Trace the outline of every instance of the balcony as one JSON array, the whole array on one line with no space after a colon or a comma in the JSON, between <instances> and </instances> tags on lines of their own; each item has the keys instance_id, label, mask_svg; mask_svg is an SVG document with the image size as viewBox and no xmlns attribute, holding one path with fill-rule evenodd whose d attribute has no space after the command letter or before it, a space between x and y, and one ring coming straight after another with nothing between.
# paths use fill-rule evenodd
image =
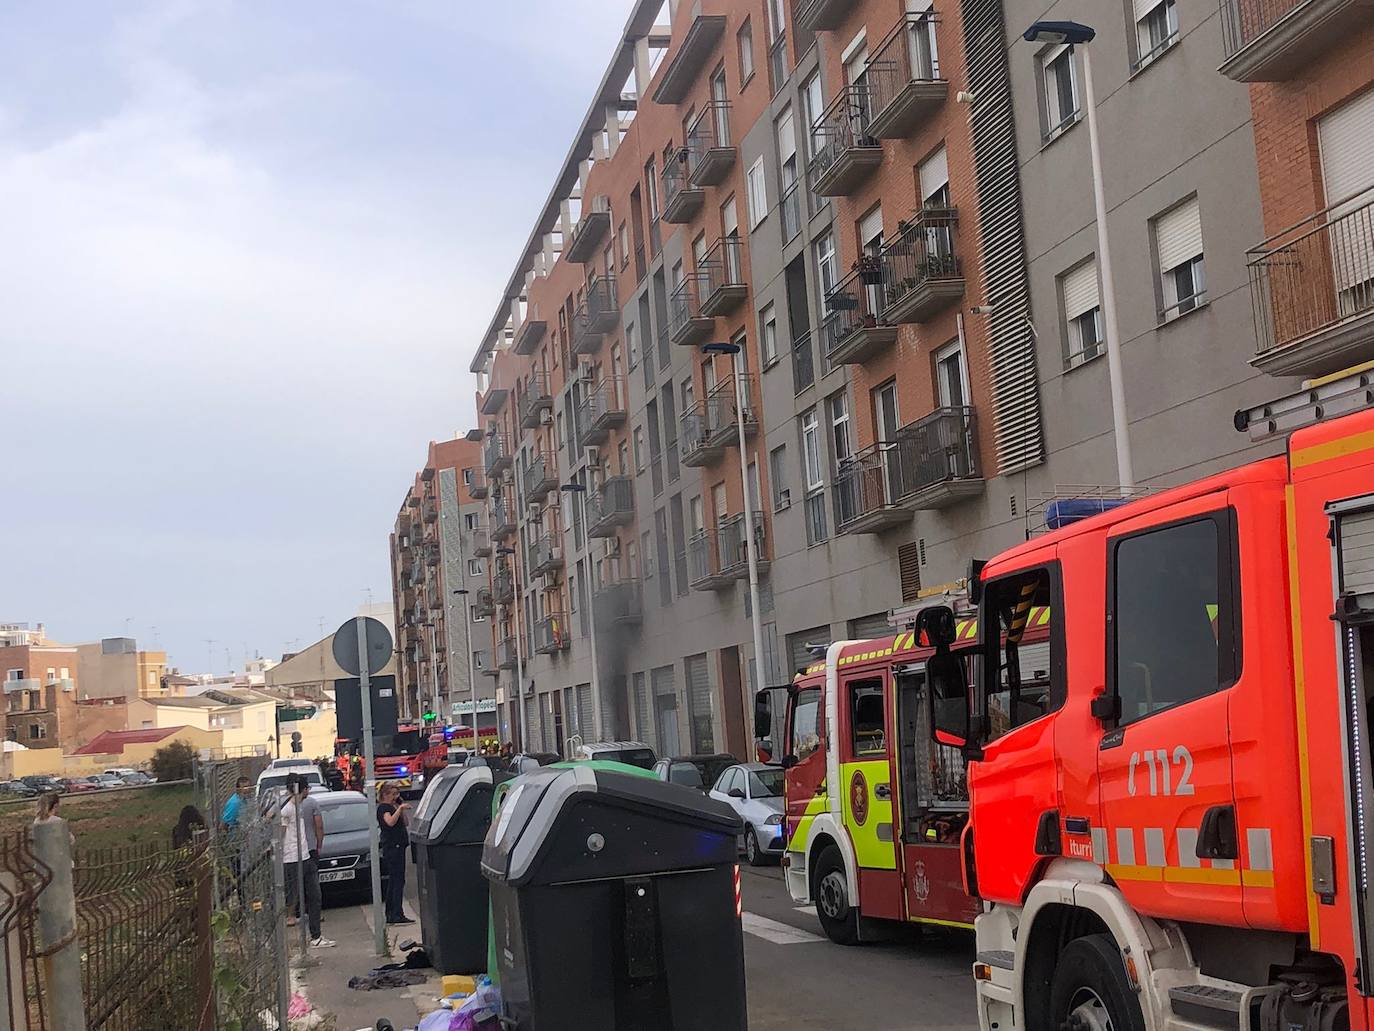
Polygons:
<instances>
[{"instance_id":1,"label":"balcony","mask_svg":"<svg viewBox=\"0 0 1374 1031\"><path fill-rule=\"evenodd\" d=\"M725 445L711 443L710 422L710 408L704 400L696 403L679 418L679 441L682 465L695 468L715 464L724 453Z\"/></svg>"},{"instance_id":2,"label":"balcony","mask_svg":"<svg viewBox=\"0 0 1374 1031\"><path fill-rule=\"evenodd\" d=\"M878 255L881 274L881 322L894 325L924 322L961 299L965 291L965 283L955 241L955 229L958 219L957 209L950 207L922 208L911 221L900 224L898 237Z\"/></svg>"},{"instance_id":3,"label":"balcony","mask_svg":"<svg viewBox=\"0 0 1374 1031\"><path fill-rule=\"evenodd\" d=\"M897 327L881 321L882 276L877 256L865 256L858 269L840 283L824 301L826 309L822 325L822 347L831 365L862 363L889 347L896 341Z\"/></svg>"},{"instance_id":4,"label":"balcony","mask_svg":"<svg viewBox=\"0 0 1374 1031\"><path fill-rule=\"evenodd\" d=\"M1225 56L1219 70L1230 79L1240 82L1282 81L1291 78L1319 59L1324 52L1351 32L1374 19L1374 6L1367 0L1221 0L1220 8Z\"/></svg>"},{"instance_id":5,"label":"balcony","mask_svg":"<svg viewBox=\"0 0 1374 1031\"><path fill-rule=\"evenodd\" d=\"M528 557L529 570L533 576L553 571L563 567L564 561L561 544L561 535L551 532L541 536L530 545Z\"/></svg>"},{"instance_id":6,"label":"balcony","mask_svg":"<svg viewBox=\"0 0 1374 1031\"><path fill-rule=\"evenodd\" d=\"M505 435L499 432L493 432L488 434L484 447L484 470L489 480L509 469L512 461L511 455Z\"/></svg>"},{"instance_id":7,"label":"balcony","mask_svg":"<svg viewBox=\"0 0 1374 1031\"><path fill-rule=\"evenodd\" d=\"M490 556L492 552L492 545L486 529L480 527L471 531L471 536L473 555L479 558L485 558Z\"/></svg>"},{"instance_id":8,"label":"balcony","mask_svg":"<svg viewBox=\"0 0 1374 1031\"><path fill-rule=\"evenodd\" d=\"M744 518L743 513L720 518L716 532L720 575L743 579L748 578L748 553ZM764 522L761 512L753 514L754 543L759 574L763 575L769 566L764 545Z\"/></svg>"},{"instance_id":9,"label":"balcony","mask_svg":"<svg viewBox=\"0 0 1374 1031\"><path fill-rule=\"evenodd\" d=\"M736 159L736 149L731 140L729 118L730 106L729 101L710 101L697 116L688 131L686 145L688 154L687 173L689 183L694 187L715 186L724 181Z\"/></svg>"},{"instance_id":10,"label":"balcony","mask_svg":"<svg viewBox=\"0 0 1374 1031\"><path fill-rule=\"evenodd\" d=\"M493 579L492 596L497 605L509 605L514 601L515 589L513 573L508 566L502 565L496 572Z\"/></svg>"},{"instance_id":11,"label":"balcony","mask_svg":"<svg viewBox=\"0 0 1374 1031\"><path fill-rule=\"evenodd\" d=\"M627 476L614 476L606 479L600 487L590 493L586 500L586 514L588 525L587 536L602 538L615 536L616 528L630 523L634 517L633 480Z\"/></svg>"},{"instance_id":12,"label":"balcony","mask_svg":"<svg viewBox=\"0 0 1374 1031\"><path fill-rule=\"evenodd\" d=\"M683 36L681 44L667 64L652 95L654 104L669 106L680 103L688 94L693 84L703 71L726 28L727 18L723 15L697 15Z\"/></svg>"},{"instance_id":13,"label":"balcony","mask_svg":"<svg viewBox=\"0 0 1374 1031\"><path fill-rule=\"evenodd\" d=\"M1252 249L1246 256L1257 336L1257 353L1250 363L1267 374L1318 377L1374 359L1374 187L1314 215Z\"/></svg>"},{"instance_id":14,"label":"balcony","mask_svg":"<svg viewBox=\"0 0 1374 1031\"><path fill-rule=\"evenodd\" d=\"M627 418L624 398L625 394L621 381L615 377L606 377L589 389L581 404L578 421L578 441L583 447L604 442L612 429L623 425Z\"/></svg>"},{"instance_id":15,"label":"balcony","mask_svg":"<svg viewBox=\"0 0 1374 1031\"><path fill-rule=\"evenodd\" d=\"M837 28L854 8L857 0L801 0L794 9L794 20L797 25L811 31L824 30Z\"/></svg>"},{"instance_id":16,"label":"balcony","mask_svg":"<svg viewBox=\"0 0 1374 1031\"><path fill-rule=\"evenodd\" d=\"M489 486L483 472L475 468L470 470L471 476L470 481L467 485L469 495L476 500L482 500L487 498L489 494Z\"/></svg>"},{"instance_id":17,"label":"balcony","mask_svg":"<svg viewBox=\"0 0 1374 1031\"><path fill-rule=\"evenodd\" d=\"M710 447L728 448L737 445L739 438L739 416L735 380L733 374L719 383L707 396L708 431L708 443ZM757 414L752 406L753 377L746 374L743 378L743 420L746 437L752 436L758 428Z\"/></svg>"},{"instance_id":18,"label":"balcony","mask_svg":"<svg viewBox=\"0 0 1374 1031\"><path fill-rule=\"evenodd\" d=\"M838 533L876 534L910 522L914 514L914 508L902 504L899 499L906 493L900 449L895 442L879 442L861 450L843 462L838 470L834 487L835 522Z\"/></svg>"},{"instance_id":19,"label":"balcony","mask_svg":"<svg viewBox=\"0 0 1374 1031\"><path fill-rule=\"evenodd\" d=\"M865 77L870 89L871 118L868 127L869 134L878 139L901 139L911 135L940 109L948 97L948 82L940 78L934 44L936 19L933 11L920 14L907 14L880 44L870 58Z\"/></svg>"},{"instance_id":20,"label":"balcony","mask_svg":"<svg viewBox=\"0 0 1374 1031\"><path fill-rule=\"evenodd\" d=\"M604 583L593 593L594 619L599 627L609 623L619 625L638 625L642 618L642 593L640 581L635 580L621 580Z\"/></svg>"},{"instance_id":21,"label":"balcony","mask_svg":"<svg viewBox=\"0 0 1374 1031\"><path fill-rule=\"evenodd\" d=\"M497 649L497 667L502 670L515 670L518 663L518 649L516 639L512 637L507 637L498 642Z\"/></svg>"},{"instance_id":22,"label":"balcony","mask_svg":"<svg viewBox=\"0 0 1374 1031\"><path fill-rule=\"evenodd\" d=\"M510 504L506 502L505 498L499 497L492 500L490 514L491 538L495 541L503 541L514 534L516 529L514 513Z\"/></svg>"},{"instance_id":23,"label":"balcony","mask_svg":"<svg viewBox=\"0 0 1374 1031\"><path fill-rule=\"evenodd\" d=\"M557 489L559 483L556 457L551 452L536 452L525 469L523 479L523 498L528 503L538 503L550 492Z\"/></svg>"},{"instance_id":24,"label":"balcony","mask_svg":"<svg viewBox=\"0 0 1374 1031\"><path fill-rule=\"evenodd\" d=\"M431 542L425 547L424 554L425 565L432 568L437 567L440 559L440 550L437 542Z\"/></svg>"},{"instance_id":25,"label":"balcony","mask_svg":"<svg viewBox=\"0 0 1374 1031\"><path fill-rule=\"evenodd\" d=\"M433 523L437 521L438 517L438 509L437 502L431 498L425 498L422 503L422 507L423 519L425 523Z\"/></svg>"},{"instance_id":26,"label":"balcony","mask_svg":"<svg viewBox=\"0 0 1374 1031\"><path fill-rule=\"evenodd\" d=\"M509 392L508 388L491 386L487 391L482 400L480 412L485 415L497 415L504 406Z\"/></svg>"},{"instance_id":27,"label":"balcony","mask_svg":"<svg viewBox=\"0 0 1374 1031\"><path fill-rule=\"evenodd\" d=\"M692 185L687 176L689 152L684 146L677 154L677 160L670 160L662 172L663 211L661 216L662 221L672 224L686 224L700 211L704 201L705 194L702 188Z\"/></svg>"},{"instance_id":28,"label":"balcony","mask_svg":"<svg viewBox=\"0 0 1374 1031\"><path fill-rule=\"evenodd\" d=\"M523 392L519 396L519 414L521 427L527 429L537 429L546 419L545 413L551 413L553 401L548 386L548 376L542 372L535 372L530 377Z\"/></svg>"},{"instance_id":29,"label":"balcony","mask_svg":"<svg viewBox=\"0 0 1374 1031\"><path fill-rule=\"evenodd\" d=\"M582 264L593 261L599 255L599 246L610 228L611 214L609 201L603 195L591 199L590 205L574 228L568 247L563 251L563 257L572 262Z\"/></svg>"},{"instance_id":30,"label":"balcony","mask_svg":"<svg viewBox=\"0 0 1374 1031\"><path fill-rule=\"evenodd\" d=\"M791 349L794 378L794 394L799 395L814 384L815 374L814 348L811 333L807 331L792 341Z\"/></svg>"},{"instance_id":31,"label":"balcony","mask_svg":"<svg viewBox=\"0 0 1374 1031\"><path fill-rule=\"evenodd\" d=\"M714 328L714 318L701 312L700 291L708 286L707 278L698 273L685 279L670 295L670 338L675 345L693 346L710 336Z\"/></svg>"},{"instance_id":32,"label":"balcony","mask_svg":"<svg viewBox=\"0 0 1374 1031\"><path fill-rule=\"evenodd\" d=\"M398 550L399 567L402 573L407 573L412 570L414 563L414 549L404 544Z\"/></svg>"},{"instance_id":33,"label":"balcony","mask_svg":"<svg viewBox=\"0 0 1374 1031\"><path fill-rule=\"evenodd\" d=\"M528 356L533 354L546 333L548 323L537 318L532 309L527 311L525 317L515 335L512 346L515 353L522 356Z\"/></svg>"},{"instance_id":34,"label":"balcony","mask_svg":"<svg viewBox=\"0 0 1374 1031\"><path fill-rule=\"evenodd\" d=\"M573 323L573 352L580 355L592 355L600 348L604 334L615 331L620 322L615 276L594 277L587 287L586 295L575 311Z\"/></svg>"},{"instance_id":35,"label":"balcony","mask_svg":"<svg viewBox=\"0 0 1374 1031\"><path fill-rule=\"evenodd\" d=\"M743 268L743 240L736 235L719 239L705 254L697 270L698 282L702 289L700 312L702 316L715 317L725 315L734 310L746 298L748 291Z\"/></svg>"},{"instance_id":36,"label":"balcony","mask_svg":"<svg viewBox=\"0 0 1374 1031\"><path fill-rule=\"evenodd\" d=\"M534 650L540 654L551 655L566 650L570 643L567 620L562 612L553 612L538 620L534 626Z\"/></svg>"},{"instance_id":37,"label":"balcony","mask_svg":"<svg viewBox=\"0 0 1374 1031\"><path fill-rule=\"evenodd\" d=\"M496 612L496 604L493 592L490 588L479 588L475 593L474 611L477 616L485 618L493 617Z\"/></svg>"},{"instance_id":38,"label":"balcony","mask_svg":"<svg viewBox=\"0 0 1374 1031\"><path fill-rule=\"evenodd\" d=\"M881 145L869 128L871 105L870 87L863 84L854 84L843 89L812 127L812 135L819 145L808 170L812 192L820 196L835 197L847 196L866 180L883 160Z\"/></svg>"},{"instance_id":39,"label":"balcony","mask_svg":"<svg viewBox=\"0 0 1374 1031\"><path fill-rule=\"evenodd\" d=\"M717 532L713 529L704 529L694 534L687 543L688 578L690 589L720 591L732 588L736 578L733 572L722 572L719 549L717 545Z\"/></svg>"},{"instance_id":40,"label":"balcony","mask_svg":"<svg viewBox=\"0 0 1374 1031\"><path fill-rule=\"evenodd\" d=\"M898 501L914 509L930 510L943 508L983 492L984 482L979 471L974 409L970 406L936 408L930 415L897 430L896 437L899 482L893 486Z\"/></svg>"},{"instance_id":41,"label":"balcony","mask_svg":"<svg viewBox=\"0 0 1374 1031\"><path fill-rule=\"evenodd\" d=\"M796 179L784 188L779 203L779 208L781 216L780 223L783 245L788 244L800 234L803 221L802 206L801 179Z\"/></svg>"},{"instance_id":42,"label":"balcony","mask_svg":"<svg viewBox=\"0 0 1374 1031\"><path fill-rule=\"evenodd\" d=\"M492 661L490 652L487 648L473 651L473 667L479 675L499 676L500 668Z\"/></svg>"}]
</instances>

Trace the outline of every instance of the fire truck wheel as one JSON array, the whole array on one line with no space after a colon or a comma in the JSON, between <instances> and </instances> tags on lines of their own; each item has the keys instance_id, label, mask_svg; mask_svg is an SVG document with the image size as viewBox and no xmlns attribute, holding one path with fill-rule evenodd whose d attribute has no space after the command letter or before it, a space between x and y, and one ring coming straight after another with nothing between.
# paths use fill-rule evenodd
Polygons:
<instances>
[{"instance_id":1,"label":"fire truck wheel","mask_svg":"<svg viewBox=\"0 0 1374 1031\"><path fill-rule=\"evenodd\" d=\"M845 873L841 853L835 845L829 845L821 851L815 862L813 895L815 899L818 918L826 935L832 942L842 945L853 945L858 943L858 913L850 904Z\"/></svg>"},{"instance_id":2,"label":"fire truck wheel","mask_svg":"<svg viewBox=\"0 0 1374 1031\"><path fill-rule=\"evenodd\" d=\"M1128 984L1119 949L1110 935L1096 934L1073 940L1060 954L1052 980L1050 992L1050 1019L1045 1026L1064 1031L1144 1031L1145 1024L1138 1000Z\"/></svg>"}]
</instances>

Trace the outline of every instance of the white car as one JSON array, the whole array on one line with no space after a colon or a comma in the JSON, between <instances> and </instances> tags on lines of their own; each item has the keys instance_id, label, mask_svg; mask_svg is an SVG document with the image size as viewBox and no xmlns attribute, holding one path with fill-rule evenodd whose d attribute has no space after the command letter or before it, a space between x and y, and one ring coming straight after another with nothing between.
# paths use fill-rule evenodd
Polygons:
<instances>
[{"instance_id":1,"label":"white car","mask_svg":"<svg viewBox=\"0 0 1374 1031\"><path fill-rule=\"evenodd\" d=\"M751 866L760 866L781 857L785 848L784 823L784 773L781 766L754 762L734 765L723 771L710 791L709 796L730 805L744 820L742 848Z\"/></svg>"}]
</instances>

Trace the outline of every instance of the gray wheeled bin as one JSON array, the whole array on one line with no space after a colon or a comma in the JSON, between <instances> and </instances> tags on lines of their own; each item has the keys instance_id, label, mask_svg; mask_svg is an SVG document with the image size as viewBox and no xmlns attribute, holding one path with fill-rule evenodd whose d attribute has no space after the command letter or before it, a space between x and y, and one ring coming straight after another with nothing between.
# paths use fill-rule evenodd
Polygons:
<instances>
[{"instance_id":1,"label":"gray wheeled bin","mask_svg":"<svg viewBox=\"0 0 1374 1031\"><path fill-rule=\"evenodd\" d=\"M738 896L737 838L743 828L734 810L692 789L635 774L572 764L523 775L512 782L485 843L482 866L491 883L492 926L506 1026L519 1031L744 1031L747 1026L742 933Z\"/></svg>"},{"instance_id":2,"label":"gray wheeled bin","mask_svg":"<svg viewBox=\"0 0 1374 1031\"><path fill-rule=\"evenodd\" d=\"M482 844L491 822L493 775L486 766L452 766L441 771L431 779L410 823L410 836L415 852L422 942L433 968L443 974L485 972L487 964L488 884L481 871Z\"/></svg>"}]
</instances>

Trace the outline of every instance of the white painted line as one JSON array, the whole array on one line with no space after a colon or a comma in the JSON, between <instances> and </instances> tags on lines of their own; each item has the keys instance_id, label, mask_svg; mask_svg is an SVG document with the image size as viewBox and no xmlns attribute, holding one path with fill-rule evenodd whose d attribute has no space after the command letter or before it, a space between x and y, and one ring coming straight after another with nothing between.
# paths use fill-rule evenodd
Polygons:
<instances>
[{"instance_id":1,"label":"white painted line","mask_svg":"<svg viewBox=\"0 0 1374 1031\"><path fill-rule=\"evenodd\" d=\"M815 907L812 905L802 905L793 907L796 912L815 916Z\"/></svg>"},{"instance_id":2,"label":"white painted line","mask_svg":"<svg viewBox=\"0 0 1374 1031\"><path fill-rule=\"evenodd\" d=\"M789 945L827 941L824 937L746 911L742 916L742 925L745 932L775 944Z\"/></svg>"}]
</instances>

